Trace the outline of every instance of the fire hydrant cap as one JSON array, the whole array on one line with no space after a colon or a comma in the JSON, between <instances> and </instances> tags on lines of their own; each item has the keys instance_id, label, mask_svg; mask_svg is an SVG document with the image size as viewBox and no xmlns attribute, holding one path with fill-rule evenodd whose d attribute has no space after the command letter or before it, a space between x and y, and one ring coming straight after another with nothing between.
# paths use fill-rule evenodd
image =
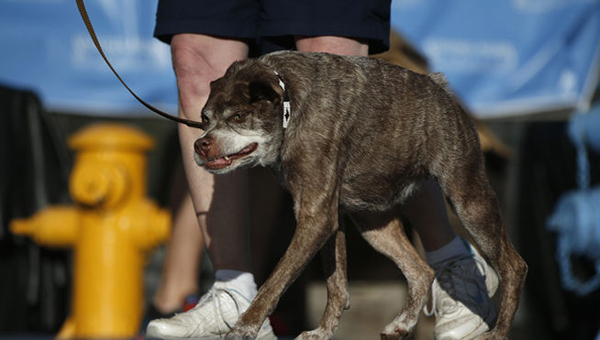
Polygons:
<instances>
[{"instance_id":1,"label":"fire hydrant cap","mask_svg":"<svg viewBox=\"0 0 600 340\"><path fill-rule=\"evenodd\" d=\"M79 131L70 137L68 143L71 149L77 150L88 149L94 149L98 148L107 149L115 148L122 149L130 149L142 151L149 150L154 147L154 143L153 139L139 129L121 124L111 123L98 123L85 128Z\"/></svg>"}]
</instances>

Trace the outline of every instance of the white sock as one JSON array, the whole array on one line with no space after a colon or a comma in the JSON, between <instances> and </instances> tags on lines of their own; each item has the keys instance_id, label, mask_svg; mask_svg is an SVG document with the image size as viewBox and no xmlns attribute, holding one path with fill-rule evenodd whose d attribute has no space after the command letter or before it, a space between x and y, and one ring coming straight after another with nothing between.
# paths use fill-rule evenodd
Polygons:
<instances>
[{"instance_id":1,"label":"white sock","mask_svg":"<svg viewBox=\"0 0 600 340\"><path fill-rule=\"evenodd\" d=\"M429 252L425 252L427 262L436 272L443 263L451 259L471 254L471 252L465 241L461 237L456 236L453 240L441 248L437 250Z\"/></svg>"},{"instance_id":2,"label":"white sock","mask_svg":"<svg viewBox=\"0 0 600 340\"><path fill-rule=\"evenodd\" d=\"M228 288L236 289L238 291L244 296L250 300L253 300L257 293L257 287L252 273L236 270L221 269L215 272L215 282L224 282Z\"/></svg>"}]
</instances>

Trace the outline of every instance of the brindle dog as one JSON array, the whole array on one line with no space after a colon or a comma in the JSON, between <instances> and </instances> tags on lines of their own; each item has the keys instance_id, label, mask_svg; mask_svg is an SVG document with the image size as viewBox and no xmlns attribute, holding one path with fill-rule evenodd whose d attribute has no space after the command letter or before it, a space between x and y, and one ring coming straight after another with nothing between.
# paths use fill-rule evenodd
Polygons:
<instances>
[{"instance_id":1,"label":"brindle dog","mask_svg":"<svg viewBox=\"0 0 600 340\"><path fill-rule=\"evenodd\" d=\"M230 337L255 337L260 326L273 310L281 296L319 249L325 259L328 294L327 305L318 329L300 334L299 339L326 339L332 337L344 308L349 308L346 274L345 236L340 221L340 214L349 214L366 240L377 250L395 262L407 279L409 292L407 302L397 317L383 330L381 337L385 339L403 338L410 334L426 301L435 273L419 256L403 232L400 217L401 205L426 178L435 179L473 239L499 274L503 288L500 311L494 328L479 338L486 339L506 339L519 300L528 267L509 240L503 226L496 196L486 177L478 137L471 120L447 88L444 77L440 74L424 75L376 59L288 51L269 54L258 59L235 62L223 77L211 83L211 93L202 112L203 135L195 142L196 160L199 165L216 174L225 173L240 167L261 165L272 168L293 196L297 227L290 245L248 309L229 333Z\"/></svg>"}]
</instances>

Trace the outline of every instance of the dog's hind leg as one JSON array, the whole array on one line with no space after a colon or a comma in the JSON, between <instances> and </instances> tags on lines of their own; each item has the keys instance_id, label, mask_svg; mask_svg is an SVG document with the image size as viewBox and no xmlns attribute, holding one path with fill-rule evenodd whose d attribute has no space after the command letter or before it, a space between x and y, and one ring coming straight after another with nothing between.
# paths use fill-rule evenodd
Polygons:
<instances>
[{"instance_id":1,"label":"dog's hind leg","mask_svg":"<svg viewBox=\"0 0 600 340\"><path fill-rule=\"evenodd\" d=\"M326 278L327 290L327 303L322 318L318 327L313 330L301 333L296 339L330 339L337 328L343 310L350 308L349 294L347 288L346 257L346 244L345 233L342 225L339 230L330 238L321 251L321 255Z\"/></svg>"},{"instance_id":2,"label":"dog's hind leg","mask_svg":"<svg viewBox=\"0 0 600 340\"><path fill-rule=\"evenodd\" d=\"M517 252L508 238L501 219L497 198L486 177L481 157L465 157L474 161L452 169L447 168L438 180L444 192L450 201L461 221L487 259L499 274L503 288L500 308L494 329L482 335L479 339L503 339L507 338L511 323L517 308L527 271L527 265Z\"/></svg>"},{"instance_id":3,"label":"dog's hind leg","mask_svg":"<svg viewBox=\"0 0 600 340\"><path fill-rule=\"evenodd\" d=\"M418 320L419 315L427 299L430 288L434 278L434 272L419 255L404 233L401 221L397 216L390 214L361 214L352 214L352 218L356 223L362 235L376 250L390 258L401 270L407 280L408 288L408 298L400 313L390 324L386 326L381 334L381 339L402 339L410 334Z\"/></svg>"}]
</instances>

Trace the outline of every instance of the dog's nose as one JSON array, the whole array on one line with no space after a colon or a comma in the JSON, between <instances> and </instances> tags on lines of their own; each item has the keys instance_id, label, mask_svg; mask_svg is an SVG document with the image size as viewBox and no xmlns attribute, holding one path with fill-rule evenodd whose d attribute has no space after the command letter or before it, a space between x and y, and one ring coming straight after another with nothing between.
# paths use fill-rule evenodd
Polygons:
<instances>
[{"instance_id":1,"label":"dog's nose","mask_svg":"<svg viewBox=\"0 0 600 340\"><path fill-rule=\"evenodd\" d=\"M208 154L210 150L213 143L212 139L207 137L205 137L199 139L195 141L194 146L195 152L199 155L205 158L208 158Z\"/></svg>"}]
</instances>

